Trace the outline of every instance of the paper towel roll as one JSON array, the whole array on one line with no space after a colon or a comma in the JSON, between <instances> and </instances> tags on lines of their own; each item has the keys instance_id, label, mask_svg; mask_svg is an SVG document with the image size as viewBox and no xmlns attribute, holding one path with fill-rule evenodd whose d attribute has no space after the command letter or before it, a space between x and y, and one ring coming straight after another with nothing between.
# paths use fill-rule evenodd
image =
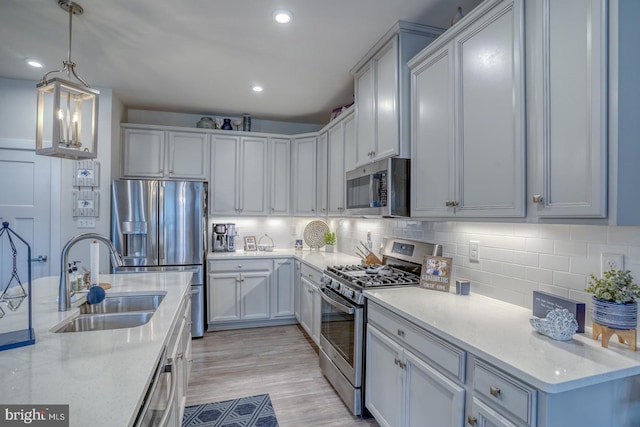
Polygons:
<instances>
[{"instance_id":1,"label":"paper towel roll","mask_svg":"<svg viewBox=\"0 0 640 427\"><path fill-rule=\"evenodd\" d=\"M90 249L90 282L91 286L99 284L99 243L96 241L92 241Z\"/></svg>"}]
</instances>

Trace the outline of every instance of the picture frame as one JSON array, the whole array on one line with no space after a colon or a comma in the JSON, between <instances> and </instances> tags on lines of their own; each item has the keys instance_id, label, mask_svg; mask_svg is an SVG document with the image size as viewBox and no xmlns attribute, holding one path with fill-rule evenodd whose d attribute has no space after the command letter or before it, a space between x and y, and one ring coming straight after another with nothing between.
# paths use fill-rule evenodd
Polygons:
<instances>
[{"instance_id":1,"label":"picture frame","mask_svg":"<svg viewBox=\"0 0 640 427\"><path fill-rule=\"evenodd\" d=\"M244 239L244 251L257 251L257 245L255 236L245 236Z\"/></svg>"},{"instance_id":2,"label":"picture frame","mask_svg":"<svg viewBox=\"0 0 640 427\"><path fill-rule=\"evenodd\" d=\"M424 257L420 278L420 287L427 289L445 292L449 292L452 264L453 259L449 257L429 256L430 255Z\"/></svg>"}]
</instances>

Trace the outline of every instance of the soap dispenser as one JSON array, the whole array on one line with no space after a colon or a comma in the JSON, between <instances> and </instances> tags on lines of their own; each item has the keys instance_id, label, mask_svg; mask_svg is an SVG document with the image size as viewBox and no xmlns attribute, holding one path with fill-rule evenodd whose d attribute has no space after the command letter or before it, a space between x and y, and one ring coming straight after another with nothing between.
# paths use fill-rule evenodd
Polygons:
<instances>
[{"instance_id":1,"label":"soap dispenser","mask_svg":"<svg viewBox=\"0 0 640 427\"><path fill-rule=\"evenodd\" d=\"M78 271L77 265L78 261L73 261L73 265L70 264L70 272L69 270L70 276L69 278L70 282L72 291L77 292L83 290L83 276Z\"/></svg>"}]
</instances>

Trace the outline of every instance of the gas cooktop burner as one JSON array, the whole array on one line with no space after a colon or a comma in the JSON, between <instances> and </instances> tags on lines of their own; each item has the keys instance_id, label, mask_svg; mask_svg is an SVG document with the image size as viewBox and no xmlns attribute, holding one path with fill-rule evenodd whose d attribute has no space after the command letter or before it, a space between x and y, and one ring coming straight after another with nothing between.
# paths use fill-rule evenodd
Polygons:
<instances>
[{"instance_id":1,"label":"gas cooktop burner","mask_svg":"<svg viewBox=\"0 0 640 427\"><path fill-rule=\"evenodd\" d=\"M338 266L328 267L327 270L335 275L351 284L364 288L390 286L415 285L419 285L419 276L389 266L377 265L349 265L347 266Z\"/></svg>"}]
</instances>

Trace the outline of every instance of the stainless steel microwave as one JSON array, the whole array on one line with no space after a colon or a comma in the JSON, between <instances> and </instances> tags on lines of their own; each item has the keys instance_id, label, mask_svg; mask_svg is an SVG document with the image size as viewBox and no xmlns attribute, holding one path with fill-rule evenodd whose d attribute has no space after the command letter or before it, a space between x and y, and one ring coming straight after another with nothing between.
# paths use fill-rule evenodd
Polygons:
<instances>
[{"instance_id":1,"label":"stainless steel microwave","mask_svg":"<svg viewBox=\"0 0 640 427\"><path fill-rule=\"evenodd\" d=\"M346 173L346 211L347 215L362 216L403 217L409 217L410 171L410 159L395 157L381 160L377 162L359 167Z\"/></svg>"}]
</instances>

